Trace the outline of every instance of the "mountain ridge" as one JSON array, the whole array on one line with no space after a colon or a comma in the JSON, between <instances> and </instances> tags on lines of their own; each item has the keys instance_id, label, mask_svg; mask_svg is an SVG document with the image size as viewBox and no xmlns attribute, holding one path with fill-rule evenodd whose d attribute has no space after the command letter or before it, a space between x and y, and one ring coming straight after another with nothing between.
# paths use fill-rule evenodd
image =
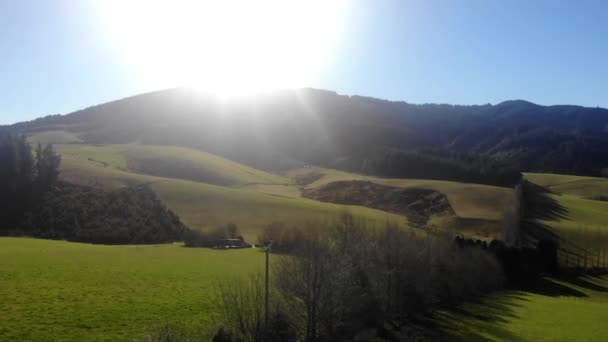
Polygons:
<instances>
[{"instance_id":1,"label":"mountain ridge","mask_svg":"<svg viewBox=\"0 0 608 342\"><path fill-rule=\"evenodd\" d=\"M365 161L382 150L400 150L441 149L456 153L477 154L519 165L523 171L549 172L598 176L608 168L608 156L601 152L608 150L608 109L567 105L544 106L523 100L509 100L493 105L412 104L402 101L392 101L356 95L341 95L333 91L309 88L271 92L259 97L237 98L227 101L185 88L174 88L129 97L93 106L64 115L55 115L2 127L5 131L27 134L48 131L66 131L76 135L86 143L133 143L186 146L216 154L260 169L279 170L309 164L339 167L361 172Z\"/></svg>"}]
</instances>

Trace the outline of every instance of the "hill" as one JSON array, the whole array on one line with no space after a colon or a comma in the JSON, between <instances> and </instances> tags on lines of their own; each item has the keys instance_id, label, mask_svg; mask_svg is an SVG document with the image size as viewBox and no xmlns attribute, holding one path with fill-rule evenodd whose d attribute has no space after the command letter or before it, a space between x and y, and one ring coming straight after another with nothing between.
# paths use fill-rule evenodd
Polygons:
<instances>
[{"instance_id":1,"label":"hill","mask_svg":"<svg viewBox=\"0 0 608 342\"><path fill-rule=\"evenodd\" d=\"M102 166L132 172L163 177L183 179L219 185L234 186L239 186L257 184L271 184L284 185L290 182L287 178L259 170L198 150L183 147L128 144L120 145L97 145L67 144L65 145L57 145L57 151L63 155L95 162ZM30 141L36 138L30 137Z\"/></svg>"},{"instance_id":2,"label":"hill","mask_svg":"<svg viewBox=\"0 0 608 342\"><path fill-rule=\"evenodd\" d=\"M425 189L445 194L453 211L437 213L429 217L429 224L438 229L486 238L497 237L500 233L500 221L512 190L504 188L466 183L430 180L377 178L335 170L307 167L292 169L283 176L253 169L211 154L187 148L130 144L112 145L67 144L56 146L63 157L61 177L64 181L106 189L116 189L139 184L149 184L159 197L191 227L205 229L232 222L240 226L247 239L254 241L262 228L273 221L301 224L307 221L326 220L336 216L346 207L364 219L379 223L386 221L405 222L405 217L370 208L352 205L348 207L302 198L301 193L338 181L366 180L381 185L409 189ZM169 168L160 173L138 168L137 160L150 159L152 165L177 165L177 169ZM308 177L318 177L309 184L303 184L302 180Z\"/></svg>"},{"instance_id":3,"label":"hill","mask_svg":"<svg viewBox=\"0 0 608 342\"><path fill-rule=\"evenodd\" d=\"M306 191L318 189L330 184L347 181L368 181L376 184L406 189L427 189L446 195L454 214L447 214L433 215L428 223L432 227L457 234L464 234L486 239L499 236L501 232L501 221L506 207L511 197L512 190L507 188L476 184L445 181L418 179L397 179L373 177L336 170L306 167L289 170L287 174Z\"/></svg>"},{"instance_id":4,"label":"hill","mask_svg":"<svg viewBox=\"0 0 608 342\"><path fill-rule=\"evenodd\" d=\"M360 219L368 221L372 224L383 224L388 221L406 224L406 219L402 216L359 206L346 206L320 202L300 197L294 194L297 190L286 177L277 176L245 167L216 156L187 150L190 153L172 154L175 149L170 147L154 147L155 152L151 152L149 146L118 145L110 146L69 145L59 147L58 151L62 154L61 179L67 182L95 187L107 190L114 190L141 184L147 184L169 208L175 212L189 227L197 229L209 229L232 222L238 225L247 240L255 242L263 227L273 222L281 222L291 225L300 225L310 222L332 220L347 210ZM154 153L159 163L168 163L163 158L173 161L177 158L183 162L200 167L203 172L211 170L221 171L222 180L231 180L233 186L218 185L185 179L158 176L135 172L128 169L130 155L140 152L144 154ZM203 163L201 157L211 161L209 164ZM263 182L251 185L255 181ZM202 162L203 166L195 163Z\"/></svg>"},{"instance_id":5,"label":"hill","mask_svg":"<svg viewBox=\"0 0 608 342\"><path fill-rule=\"evenodd\" d=\"M3 128L11 132L33 134L38 138L63 142L118 144L132 143L185 146L206 151L259 169L280 170L311 164L360 172L365 171L367 160L387 150L417 150L430 148L477 155L519 166L526 171L600 176L608 166L608 114L607 109L572 106L540 106L524 101L507 101L496 105L460 106L437 104L416 105L403 102L394 102L359 96L344 96L329 91L306 89L273 92L253 98L242 98L226 101L188 89L172 89L127 98L91 107L66 115L56 115Z\"/></svg>"}]
</instances>

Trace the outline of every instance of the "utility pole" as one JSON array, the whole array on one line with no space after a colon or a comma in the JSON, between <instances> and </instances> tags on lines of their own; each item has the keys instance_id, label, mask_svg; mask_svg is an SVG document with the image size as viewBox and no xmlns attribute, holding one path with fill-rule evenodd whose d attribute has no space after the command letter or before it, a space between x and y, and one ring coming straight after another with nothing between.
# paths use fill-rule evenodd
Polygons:
<instances>
[{"instance_id":1,"label":"utility pole","mask_svg":"<svg viewBox=\"0 0 608 342\"><path fill-rule=\"evenodd\" d=\"M273 241L269 241L265 248L265 325L264 329L266 330L268 329L269 321L269 254Z\"/></svg>"}]
</instances>

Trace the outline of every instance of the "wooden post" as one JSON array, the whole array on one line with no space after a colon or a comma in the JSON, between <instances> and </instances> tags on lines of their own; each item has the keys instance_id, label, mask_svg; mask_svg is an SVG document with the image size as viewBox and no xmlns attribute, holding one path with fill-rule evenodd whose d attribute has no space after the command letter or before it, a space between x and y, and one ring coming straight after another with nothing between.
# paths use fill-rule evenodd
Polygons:
<instances>
[{"instance_id":1,"label":"wooden post","mask_svg":"<svg viewBox=\"0 0 608 342\"><path fill-rule=\"evenodd\" d=\"M266 248L265 255L265 329L269 328L268 327L269 319L269 248Z\"/></svg>"},{"instance_id":2,"label":"wooden post","mask_svg":"<svg viewBox=\"0 0 608 342\"><path fill-rule=\"evenodd\" d=\"M587 250L584 250L584 268L586 271L587 267Z\"/></svg>"},{"instance_id":3,"label":"wooden post","mask_svg":"<svg viewBox=\"0 0 608 342\"><path fill-rule=\"evenodd\" d=\"M264 330L267 331L269 323L269 252L272 245L272 239L268 244L265 249L265 323Z\"/></svg>"}]
</instances>

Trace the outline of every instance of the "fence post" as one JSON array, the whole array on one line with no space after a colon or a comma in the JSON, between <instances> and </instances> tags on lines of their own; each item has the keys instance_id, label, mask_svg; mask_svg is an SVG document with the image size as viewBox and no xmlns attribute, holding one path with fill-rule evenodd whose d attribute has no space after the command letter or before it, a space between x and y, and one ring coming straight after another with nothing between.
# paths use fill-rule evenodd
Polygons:
<instances>
[{"instance_id":1,"label":"fence post","mask_svg":"<svg viewBox=\"0 0 608 342\"><path fill-rule=\"evenodd\" d=\"M584 268L586 271L587 267L587 250L584 250Z\"/></svg>"}]
</instances>

